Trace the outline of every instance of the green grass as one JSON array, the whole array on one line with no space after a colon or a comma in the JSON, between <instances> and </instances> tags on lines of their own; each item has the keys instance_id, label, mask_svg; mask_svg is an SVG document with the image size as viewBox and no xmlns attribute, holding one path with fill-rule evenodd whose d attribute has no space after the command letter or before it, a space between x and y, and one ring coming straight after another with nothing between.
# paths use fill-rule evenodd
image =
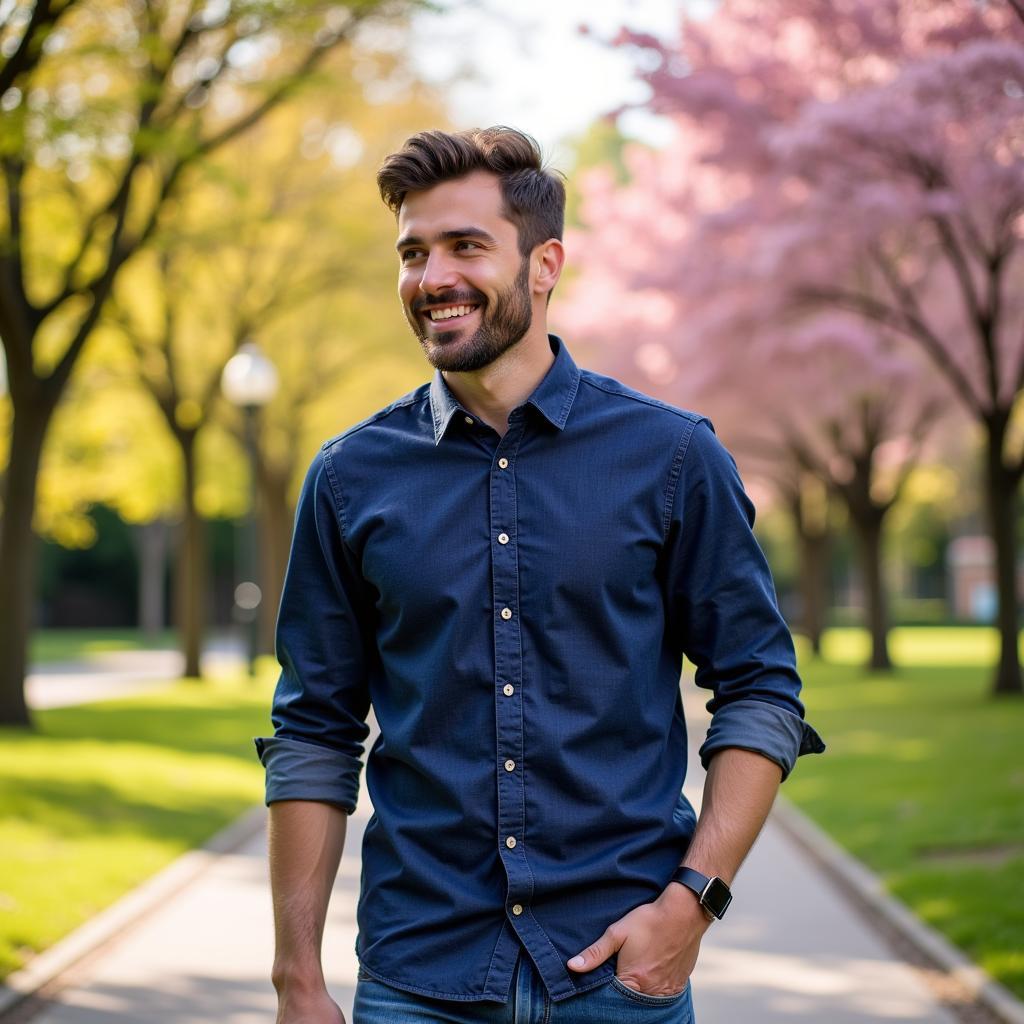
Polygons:
<instances>
[{"instance_id":1,"label":"green grass","mask_svg":"<svg viewBox=\"0 0 1024 1024\"><path fill-rule=\"evenodd\" d=\"M257 684L241 678L202 682L179 682L165 689L130 698L76 707L36 711L37 734L0 728L0 954L0 979L189 849L195 847L263 798L263 774L251 737L268 734L272 678L265 674Z\"/></svg>"},{"instance_id":2,"label":"green grass","mask_svg":"<svg viewBox=\"0 0 1024 1024\"><path fill-rule=\"evenodd\" d=\"M174 647L176 642L174 630L164 630L151 637L137 629L68 629L64 630L37 630L30 639L29 660L33 665L44 662L76 660L111 651L138 650Z\"/></svg>"},{"instance_id":3,"label":"green grass","mask_svg":"<svg viewBox=\"0 0 1024 1024\"><path fill-rule=\"evenodd\" d=\"M973 667L990 669L995 664L999 650L998 635L994 628L982 626L916 626L894 628L890 634L890 656L896 664L911 667L937 666L954 668ZM822 653L826 661L851 666L864 664L870 652L870 641L867 631L855 628L834 628L826 632L823 638ZM1019 643L1020 654L1024 659L1024 632Z\"/></svg>"},{"instance_id":4,"label":"green grass","mask_svg":"<svg viewBox=\"0 0 1024 1024\"><path fill-rule=\"evenodd\" d=\"M889 673L869 674L860 666L867 651L867 636L858 631L837 629L826 634L823 652L828 660L813 660L805 646L798 643L808 718L829 745L825 755L802 758L783 792L844 846L880 874L892 892L1017 994L1024 996L1024 700L989 697L996 637L991 629L907 628L892 633L892 656L902 666Z\"/></svg>"}]
</instances>

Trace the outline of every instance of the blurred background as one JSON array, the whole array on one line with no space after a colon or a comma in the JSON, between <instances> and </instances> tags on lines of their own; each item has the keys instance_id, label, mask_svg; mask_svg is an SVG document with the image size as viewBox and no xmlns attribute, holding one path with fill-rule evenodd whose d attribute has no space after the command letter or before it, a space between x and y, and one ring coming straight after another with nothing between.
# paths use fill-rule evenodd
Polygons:
<instances>
[{"instance_id":1,"label":"blurred background","mask_svg":"<svg viewBox=\"0 0 1024 1024\"><path fill-rule=\"evenodd\" d=\"M740 467L799 654L809 718L829 743L829 754L797 769L784 792L884 879L891 890L1017 993L1024 994L1024 695L1021 670L1020 481L1024 460L1024 8L1017 0L728 0L583 3L351 0L0 0L0 978L260 798L262 775L248 737L268 732L274 624L298 486L318 445L431 376L397 304L393 218L377 198L373 175L382 158L418 129L507 123L532 133L568 182L567 269L549 314L580 364L710 418Z\"/></svg>"}]
</instances>

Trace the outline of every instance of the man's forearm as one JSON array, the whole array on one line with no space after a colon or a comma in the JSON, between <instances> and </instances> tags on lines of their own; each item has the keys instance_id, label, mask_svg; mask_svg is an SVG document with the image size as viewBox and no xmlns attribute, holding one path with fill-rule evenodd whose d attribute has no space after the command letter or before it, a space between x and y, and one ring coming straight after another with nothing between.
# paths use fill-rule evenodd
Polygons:
<instances>
[{"instance_id":1,"label":"man's forearm","mask_svg":"<svg viewBox=\"0 0 1024 1024\"><path fill-rule=\"evenodd\" d=\"M323 986L321 951L327 908L344 846L347 822L345 812L330 804L314 801L285 800L271 803L269 814L269 862L274 914L276 948L271 980L280 993L284 988L316 989Z\"/></svg>"},{"instance_id":2,"label":"man's forearm","mask_svg":"<svg viewBox=\"0 0 1024 1024\"><path fill-rule=\"evenodd\" d=\"M740 748L726 748L718 752L711 760L705 782L701 812L693 838L682 863L707 875L718 875L730 884L765 822L781 782L782 770L776 763L760 754Z\"/></svg>"}]
</instances>

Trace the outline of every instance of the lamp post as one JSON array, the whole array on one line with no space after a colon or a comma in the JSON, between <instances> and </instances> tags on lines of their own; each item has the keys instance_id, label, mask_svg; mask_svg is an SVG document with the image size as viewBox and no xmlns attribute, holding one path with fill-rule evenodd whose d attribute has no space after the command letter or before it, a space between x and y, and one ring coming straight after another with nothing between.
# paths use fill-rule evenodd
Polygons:
<instances>
[{"instance_id":1,"label":"lamp post","mask_svg":"<svg viewBox=\"0 0 1024 1024\"><path fill-rule=\"evenodd\" d=\"M250 507L245 526L244 578L237 583L234 594L237 619L247 625L247 656L249 672L254 676L258 644L259 608L263 595L259 583L259 552L256 511L258 490L257 477L258 454L257 433L259 410L273 398L278 388L278 377L275 367L253 340L246 340L225 366L221 380L222 391L227 400L243 411L245 442L250 469Z\"/></svg>"}]
</instances>

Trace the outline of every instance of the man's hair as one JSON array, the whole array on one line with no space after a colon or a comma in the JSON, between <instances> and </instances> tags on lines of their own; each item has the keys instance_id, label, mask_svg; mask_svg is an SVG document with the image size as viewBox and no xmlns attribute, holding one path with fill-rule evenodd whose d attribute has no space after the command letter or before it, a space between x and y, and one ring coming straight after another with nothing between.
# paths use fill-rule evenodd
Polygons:
<instances>
[{"instance_id":1,"label":"man's hair","mask_svg":"<svg viewBox=\"0 0 1024 1024\"><path fill-rule=\"evenodd\" d=\"M519 251L525 257L537 245L551 238L563 238L565 191L561 173L544 167L540 147L532 137L513 128L497 126L451 133L437 130L423 131L408 138L401 149L387 157L376 175L382 201L397 215L408 192L428 189L444 182L460 178L476 171L486 171L498 177L503 199L503 215L517 227Z\"/></svg>"}]
</instances>

